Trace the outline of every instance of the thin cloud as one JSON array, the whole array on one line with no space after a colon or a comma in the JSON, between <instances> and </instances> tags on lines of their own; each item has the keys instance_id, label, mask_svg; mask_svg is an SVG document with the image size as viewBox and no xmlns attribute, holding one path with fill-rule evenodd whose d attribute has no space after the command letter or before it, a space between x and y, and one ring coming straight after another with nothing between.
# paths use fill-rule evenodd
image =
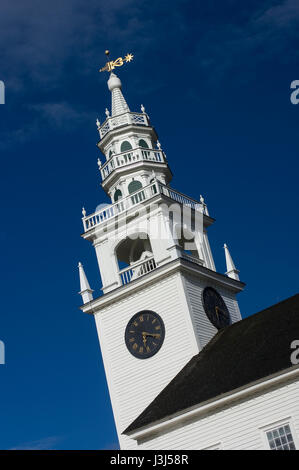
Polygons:
<instances>
[{"instance_id":1,"label":"thin cloud","mask_svg":"<svg viewBox=\"0 0 299 470\"><path fill-rule=\"evenodd\" d=\"M218 83L221 88L221 79L230 77L239 81L242 74L242 82L253 79L259 66L266 64L269 60L276 61L277 65L298 62L298 52L293 40L299 39L299 5L297 0L286 0L275 6L269 6L267 2L263 2L268 6L263 9L261 4L247 12L247 19L240 21L231 19L228 23L223 23L217 28L206 30L202 35L196 47L195 55L197 59L202 77L209 81L214 87Z\"/></svg>"},{"instance_id":2,"label":"thin cloud","mask_svg":"<svg viewBox=\"0 0 299 470\"><path fill-rule=\"evenodd\" d=\"M57 443L61 442L62 438L59 436L50 436L48 437L23 443L12 448L8 450L53 450Z\"/></svg>"}]
</instances>

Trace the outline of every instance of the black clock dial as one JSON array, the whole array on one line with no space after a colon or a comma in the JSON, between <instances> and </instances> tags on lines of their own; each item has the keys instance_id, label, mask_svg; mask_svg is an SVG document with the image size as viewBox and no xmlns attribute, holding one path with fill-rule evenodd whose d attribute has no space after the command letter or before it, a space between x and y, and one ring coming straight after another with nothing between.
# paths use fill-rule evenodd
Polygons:
<instances>
[{"instance_id":1,"label":"black clock dial","mask_svg":"<svg viewBox=\"0 0 299 470\"><path fill-rule=\"evenodd\" d=\"M203 305L208 318L211 322L217 329L221 329L227 326L231 323L230 318L229 312L225 303L223 299L219 293L215 289L211 287L206 287L203 292Z\"/></svg>"},{"instance_id":2,"label":"black clock dial","mask_svg":"<svg viewBox=\"0 0 299 470\"><path fill-rule=\"evenodd\" d=\"M130 353L137 358L144 359L151 357L158 352L163 343L165 335L165 329L164 324L160 316L156 313L148 310L144 310L134 315L129 322L126 328L125 335L125 339L126 345Z\"/></svg>"}]
</instances>

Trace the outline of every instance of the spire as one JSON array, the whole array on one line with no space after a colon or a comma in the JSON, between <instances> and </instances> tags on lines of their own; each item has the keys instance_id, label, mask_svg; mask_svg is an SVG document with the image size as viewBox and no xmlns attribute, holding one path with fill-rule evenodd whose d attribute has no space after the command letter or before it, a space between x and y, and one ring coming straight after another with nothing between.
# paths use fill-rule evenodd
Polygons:
<instances>
[{"instance_id":1,"label":"spire","mask_svg":"<svg viewBox=\"0 0 299 470\"><path fill-rule=\"evenodd\" d=\"M233 261L228 248L226 244L224 244L225 255L226 261L227 270L226 275L231 278L240 281L238 273L240 272L236 268Z\"/></svg>"},{"instance_id":2,"label":"spire","mask_svg":"<svg viewBox=\"0 0 299 470\"><path fill-rule=\"evenodd\" d=\"M112 106L111 113L112 117L119 115L123 113L128 112L130 111L125 99L122 93L121 89L122 85L120 79L112 72L111 71L110 77L107 83L108 83L108 87L112 94Z\"/></svg>"},{"instance_id":3,"label":"spire","mask_svg":"<svg viewBox=\"0 0 299 470\"><path fill-rule=\"evenodd\" d=\"M89 302L89 301L93 300L93 296L92 294L93 290L90 287L86 276L84 270L83 266L80 261L78 265L79 270L80 286L80 290L79 294L83 297L82 298L84 304Z\"/></svg>"}]
</instances>

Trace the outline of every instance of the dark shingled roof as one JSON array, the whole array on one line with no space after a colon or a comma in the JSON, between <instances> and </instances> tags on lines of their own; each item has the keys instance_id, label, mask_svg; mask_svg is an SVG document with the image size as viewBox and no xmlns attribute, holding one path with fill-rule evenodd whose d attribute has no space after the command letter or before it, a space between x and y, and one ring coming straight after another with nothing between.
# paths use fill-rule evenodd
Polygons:
<instances>
[{"instance_id":1,"label":"dark shingled roof","mask_svg":"<svg viewBox=\"0 0 299 470\"><path fill-rule=\"evenodd\" d=\"M219 331L200 353L193 357L157 397L123 433L127 433L162 419L193 406L212 399L266 377L292 367L290 359L291 352L290 345L292 341L299 338L299 293L260 312Z\"/></svg>"}]
</instances>

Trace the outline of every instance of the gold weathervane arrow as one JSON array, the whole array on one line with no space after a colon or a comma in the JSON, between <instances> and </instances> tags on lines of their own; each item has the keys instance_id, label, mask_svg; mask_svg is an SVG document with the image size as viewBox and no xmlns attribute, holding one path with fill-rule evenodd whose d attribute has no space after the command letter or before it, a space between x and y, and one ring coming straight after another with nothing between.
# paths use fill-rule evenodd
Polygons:
<instances>
[{"instance_id":1,"label":"gold weathervane arrow","mask_svg":"<svg viewBox=\"0 0 299 470\"><path fill-rule=\"evenodd\" d=\"M110 72L117 67L123 66L124 64L132 61L134 56L130 53L127 53L124 58L120 57L113 61L109 61L105 64L106 65L99 70L101 72L106 71ZM110 52L107 50L106 49L105 53L108 58Z\"/></svg>"}]
</instances>

